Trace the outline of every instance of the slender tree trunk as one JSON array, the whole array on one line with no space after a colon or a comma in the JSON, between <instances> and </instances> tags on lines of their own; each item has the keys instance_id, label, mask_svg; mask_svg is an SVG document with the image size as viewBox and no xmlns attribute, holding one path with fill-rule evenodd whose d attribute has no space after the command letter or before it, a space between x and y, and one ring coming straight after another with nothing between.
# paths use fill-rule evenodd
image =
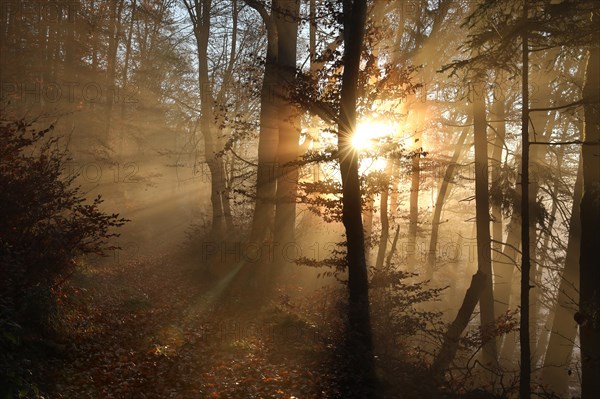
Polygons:
<instances>
[{"instance_id":1,"label":"slender tree trunk","mask_svg":"<svg viewBox=\"0 0 600 399\"><path fill-rule=\"evenodd\" d=\"M553 183L551 198L553 198L552 205L546 228L543 234L544 238L540 247L539 268L539 275L538 279L540 286L542 279L542 268L547 267L550 258L549 254L550 248L550 238L554 229L558 207L556 195L560 187L560 177L563 173L562 166L562 158L564 155L564 147L560 146L556 154L557 164L556 176ZM540 330L539 335L533 355L533 365L536 367L545 354L554 318L553 308L556 307L552 303L546 307L548 311L546 315L544 325ZM539 319L544 316L539 310L535 311ZM539 289L538 294L537 302L540 307L542 302L539 299Z\"/></svg>"},{"instance_id":2,"label":"slender tree trunk","mask_svg":"<svg viewBox=\"0 0 600 399\"><path fill-rule=\"evenodd\" d=\"M220 88L217 92L212 100L213 114L213 128L218 131L213 135L216 145L214 150L219 151L224 148L225 142L224 127L226 118L224 108L226 93L233 83L233 71L237 49L238 17L238 11L237 0L233 0L231 6L232 11L231 34L231 42L228 62L225 70L223 74ZM220 206L220 219L217 223L223 237L234 229L231 211L229 179L227 175L226 160L223 156L214 157L215 167L218 169L212 178L217 180L215 184L215 202L218 202Z\"/></svg>"},{"instance_id":3,"label":"slender tree trunk","mask_svg":"<svg viewBox=\"0 0 600 399\"><path fill-rule=\"evenodd\" d=\"M123 73L122 77L123 85L122 89L127 93L129 81L129 65L131 54L133 35L134 25L136 10L136 0L133 0L131 4L131 12L130 21L127 34L127 40L125 49L125 53ZM125 125L126 101L121 101L121 109L120 113L121 123L121 137L124 133Z\"/></svg>"},{"instance_id":4,"label":"slender tree trunk","mask_svg":"<svg viewBox=\"0 0 600 399\"><path fill-rule=\"evenodd\" d=\"M514 271L517 260L520 256L519 250L520 246L520 212L516 209L514 209L509 223L507 227L507 236L502 251L497 258L494 267L494 275L495 279L494 284L495 290L496 314L500 315L505 313L509 307L511 296L511 291Z\"/></svg>"},{"instance_id":5,"label":"slender tree trunk","mask_svg":"<svg viewBox=\"0 0 600 399\"><path fill-rule=\"evenodd\" d=\"M420 175L420 154L416 154L412 159L411 163L411 181L409 205L409 216L408 239L408 265L410 270L414 270L417 251L417 240L418 220L419 206L418 201L419 197Z\"/></svg>"},{"instance_id":6,"label":"slender tree trunk","mask_svg":"<svg viewBox=\"0 0 600 399\"><path fill-rule=\"evenodd\" d=\"M105 115L104 140L109 140L110 136L111 122L113 105L117 97L117 90L115 85L117 54L120 32L120 21L124 0L109 0L110 5L109 10L110 15L109 34L108 40L109 44L107 56L106 86L104 89L106 93L105 100Z\"/></svg>"},{"instance_id":7,"label":"slender tree trunk","mask_svg":"<svg viewBox=\"0 0 600 399\"><path fill-rule=\"evenodd\" d=\"M223 179L221 197L223 209L223 214L225 229L230 232L235 228L233 221L233 218L231 204L231 197L230 195L231 191L231 187L230 185L233 179L227 179L227 172L225 169L226 162L223 159Z\"/></svg>"},{"instance_id":8,"label":"slender tree trunk","mask_svg":"<svg viewBox=\"0 0 600 399\"><path fill-rule=\"evenodd\" d=\"M362 210L362 219L364 235L366 243L366 259L369 260L371 255L371 250L372 246L370 245L373 241L373 223L374 215L375 199L373 195L367 195L365 207Z\"/></svg>"},{"instance_id":9,"label":"slender tree trunk","mask_svg":"<svg viewBox=\"0 0 600 399\"><path fill-rule=\"evenodd\" d=\"M200 108L200 129L204 139L204 153L211 179L211 196L212 214L211 235L216 238L220 238L224 236L222 193L224 189L223 184L225 178L221 156L217 157L218 147L218 140L216 139L213 108L215 103L209 74L208 55L208 44L210 31L212 0L203 0L194 4L186 3L187 9L193 24L194 32L197 44L198 68L198 82L200 90L201 103Z\"/></svg>"},{"instance_id":10,"label":"slender tree trunk","mask_svg":"<svg viewBox=\"0 0 600 399\"><path fill-rule=\"evenodd\" d=\"M478 302L480 306L481 323L483 328L492 325L495 321L494 316L491 261L490 252L489 209L487 144L485 98L482 85L478 85L475 89L475 93L473 105L473 114L475 146L476 215L477 251L477 272L473 276L461 306L454 320L447 331L441 348L434 361L433 368L437 374L444 372L453 360L457 352L460 336L468 324ZM495 338L485 341L483 350L485 362L495 367L497 363L497 352Z\"/></svg>"},{"instance_id":11,"label":"slender tree trunk","mask_svg":"<svg viewBox=\"0 0 600 399\"><path fill-rule=\"evenodd\" d=\"M396 221L398 208L399 205L398 200L398 184L397 184L400 174L399 159L393 159L388 162L392 162L392 173L390 191L390 212L393 224Z\"/></svg>"},{"instance_id":12,"label":"slender tree trunk","mask_svg":"<svg viewBox=\"0 0 600 399\"><path fill-rule=\"evenodd\" d=\"M49 23L45 18L41 18L35 25L37 25L37 58L38 56L37 68L35 69L36 77L39 82L41 87L48 84L49 78L47 69L43 67L48 65L49 42ZM40 112L44 108L45 102L44 96L36 95L36 100L33 108L36 112ZM40 107L40 110L35 109L36 105ZM22 19L22 15L19 15L18 19ZM24 28L21 32L25 33Z\"/></svg>"},{"instance_id":13,"label":"slender tree trunk","mask_svg":"<svg viewBox=\"0 0 600 399\"><path fill-rule=\"evenodd\" d=\"M479 271L472 277L470 286L467 290L462 304L455 319L449 327L446 333L440 350L436 356L431 369L440 374L449 367L455 356L458 349L459 341L463 331L467 326L483 291L488 277Z\"/></svg>"},{"instance_id":14,"label":"slender tree trunk","mask_svg":"<svg viewBox=\"0 0 600 399\"><path fill-rule=\"evenodd\" d=\"M386 270L390 270L392 262L392 260L397 248L398 238L399 238L400 226L398 225L397 224L396 229L390 250L386 259Z\"/></svg>"},{"instance_id":15,"label":"slender tree trunk","mask_svg":"<svg viewBox=\"0 0 600 399\"><path fill-rule=\"evenodd\" d=\"M496 315L503 315L510 307L516 308L519 302L518 293L513 286L516 287L514 270L515 271L520 254L520 216L519 211L515 209L507 228L508 232L502 252L495 263L494 268L494 287L495 293ZM503 337L499 359L503 367L513 364L513 357L516 346L517 337L515 331L511 331Z\"/></svg>"},{"instance_id":16,"label":"slender tree trunk","mask_svg":"<svg viewBox=\"0 0 600 399\"><path fill-rule=\"evenodd\" d=\"M477 233L477 250L478 272L485 276L484 288L480 298L480 315L482 330L493 329L495 324L491 254L490 219L489 215L488 166L488 155L486 109L485 100L486 95L483 84L479 84L475 89L473 107L475 162L476 225ZM496 340L494 336L487 336L484 340L484 344L482 353L484 363L489 366L497 367L497 353Z\"/></svg>"},{"instance_id":17,"label":"slender tree trunk","mask_svg":"<svg viewBox=\"0 0 600 399\"><path fill-rule=\"evenodd\" d=\"M279 137L279 106L281 102L280 85L278 68L279 58L279 36L273 16L268 14L261 4L254 1L246 0L246 2L260 13L267 30L267 50L265 68L260 101L261 105L259 138L258 145L258 162L255 205L250 234L250 239L255 242L262 242L274 225L275 219L276 188L277 184L277 153Z\"/></svg>"},{"instance_id":18,"label":"slender tree trunk","mask_svg":"<svg viewBox=\"0 0 600 399\"><path fill-rule=\"evenodd\" d=\"M222 77L222 82L219 90L216 96L216 101L215 105L217 114L216 124L221 131L218 142L220 148L224 148L225 142L227 136L224 131L225 121L226 117L225 112L226 93L233 83L233 73L237 52L238 20L239 12L237 0L232 0L231 5L231 12L232 14L229 57L225 71ZM224 157L221 161L222 165L221 200L223 211L224 228L228 231L233 231L234 227L231 206L230 191L231 193L231 182L233 181L234 165L233 157L231 157L230 164L229 177L227 171L227 161Z\"/></svg>"},{"instance_id":19,"label":"slender tree trunk","mask_svg":"<svg viewBox=\"0 0 600 399\"><path fill-rule=\"evenodd\" d=\"M466 139L468 135L469 129L465 128L461 133L455 145L454 153L446 170L441 184L438 193L432 219L432 229L430 239L429 248L427 256L427 279L432 279L436 261L438 237L441 214L448 194L453 183L452 182L458 165L458 161L464 148ZM469 117L467 123L469 125Z\"/></svg>"},{"instance_id":20,"label":"slender tree trunk","mask_svg":"<svg viewBox=\"0 0 600 399\"><path fill-rule=\"evenodd\" d=\"M491 159L491 181L492 187L500 183L502 162L501 158L505 141L506 130L505 117L505 101L504 94L499 91L495 92L495 101L493 107L493 114L496 121L493 125L495 128L495 137L493 141L493 145ZM491 208L492 218L492 249L493 269L496 280L498 272L502 267L499 263L502 252L503 230L503 220L502 215L501 202L497 200L492 200ZM503 313L498 306L498 298L495 296L495 316L498 317ZM502 75L496 80L499 84ZM496 295L496 288L493 293Z\"/></svg>"},{"instance_id":21,"label":"slender tree trunk","mask_svg":"<svg viewBox=\"0 0 600 399\"><path fill-rule=\"evenodd\" d=\"M573 197L573 204L569 226L569 234L564 268L561 277L549 342L544 361L544 366L542 370L542 382L547 385L551 391L561 396L567 394L568 386L568 371L574 343L577 333L577 325L574 318L579 288L579 266L581 229L580 206L582 195L583 165L580 159Z\"/></svg>"},{"instance_id":22,"label":"slender tree trunk","mask_svg":"<svg viewBox=\"0 0 600 399\"><path fill-rule=\"evenodd\" d=\"M537 244L539 236L537 227L538 213L537 199L544 173L545 165L544 159L546 155L548 146L536 145L530 149L529 164L529 231L530 262L532 266L532 284L533 288L530 294L531 321L530 326L531 341L535 344L541 329L540 326L541 308L540 297L542 288L542 281L543 265L539 260ZM555 124L554 114L546 112L535 112L530 115L531 141L550 141ZM547 107L551 105L550 100L553 94L549 85L544 85L532 95L532 103L539 107ZM554 49L546 54L544 59L553 64L558 52ZM536 363L537 355L535 351L532 355L532 363Z\"/></svg>"},{"instance_id":23,"label":"slender tree trunk","mask_svg":"<svg viewBox=\"0 0 600 399\"><path fill-rule=\"evenodd\" d=\"M385 174L387 181L380 195L380 209L381 231L378 250L375 267L376 270L380 270L383 266L389 238L389 222L388 211L389 189L389 184L391 181L392 165L392 161L389 159L386 165Z\"/></svg>"},{"instance_id":24,"label":"slender tree trunk","mask_svg":"<svg viewBox=\"0 0 600 399\"><path fill-rule=\"evenodd\" d=\"M356 348L363 353L365 361L372 362L372 342L369 309L368 290L368 279L365 256L364 237L361 216L361 193L358 175L358 155L352 146L352 136L356 126L356 111L359 76L359 67L365 27L367 5L365 0L347 0L343 2L344 10L344 53L343 58L344 68L342 78L340 118L338 128L338 142L340 171L342 177L343 207L342 218L346 233L347 247L348 280L349 300L349 315L350 325L360 347ZM366 362L366 367L371 368Z\"/></svg>"},{"instance_id":25,"label":"slender tree trunk","mask_svg":"<svg viewBox=\"0 0 600 399\"><path fill-rule=\"evenodd\" d=\"M529 218L529 116L528 70L529 54L527 31L522 34L522 122L521 126L522 132L522 165L521 184L522 188L521 211L522 222L521 227L521 243L522 251L521 274L521 298L520 331L519 338L521 354L520 359L520 377L519 390L521 399L529 399L531 395L530 381L531 377L531 366L529 320L530 262L530 248L529 235L530 231ZM527 22L528 16L527 0L524 0L523 11L523 20Z\"/></svg>"},{"instance_id":26,"label":"slender tree trunk","mask_svg":"<svg viewBox=\"0 0 600 399\"><path fill-rule=\"evenodd\" d=\"M541 232L540 237L544 236L540 247L538 261L538 267L536 271L536 286L540 288L535 292L535 314L540 321L538 328L538 338L532 356L532 364L536 367L543 360L551 331L554 318L554 314L553 309L555 305L551 300L549 304L544 304L540 297L544 288L543 283L543 269L548 267L550 261L550 251L551 253L550 241L556 221L556 217L558 210L558 199L556 196L559 191L561 183L561 177L563 174L562 163L562 159L564 155L564 147L560 146L556 153L557 162L556 171L556 176L553 182L547 183L552 185L551 192L552 204L545 229ZM546 308L547 312L541 312L542 305ZM550 126L549 130L553 129Z\"/></svg>"}]
</instances>

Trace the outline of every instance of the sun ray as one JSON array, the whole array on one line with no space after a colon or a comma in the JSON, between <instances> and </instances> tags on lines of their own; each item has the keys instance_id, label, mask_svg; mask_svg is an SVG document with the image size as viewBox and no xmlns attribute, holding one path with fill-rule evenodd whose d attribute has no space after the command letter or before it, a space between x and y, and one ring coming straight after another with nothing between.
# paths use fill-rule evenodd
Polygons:
<instances>
[{"instance_id":1,"label":"sun ray","mask_svg":"<svg viewBox=\"0 0 600 399\"><path fill-rule=\"evenodd\" d=\"M395 130L396 130L394 124L386 122L367 120L359 123L356 128L352 140L352 146L359 151L373 150L380 138L393 135Z\"/></svg>"}]
</instances>

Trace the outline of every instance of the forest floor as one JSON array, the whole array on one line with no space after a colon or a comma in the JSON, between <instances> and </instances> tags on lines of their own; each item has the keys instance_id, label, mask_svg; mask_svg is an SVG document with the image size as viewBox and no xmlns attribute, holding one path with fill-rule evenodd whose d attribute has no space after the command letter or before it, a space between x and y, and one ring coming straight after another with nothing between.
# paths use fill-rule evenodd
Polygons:
<instances>
[{"instance_id":1,"label":"forest floor","mask_svg":"<svg viewBox=\"0 0 600 399\"><path fill-rule=\"evenodd\" d=\"M254 311L239 298L228 300L216 296L214 284L204 280L193 266L164 255L134 260L122 265L91 266L76 274L60 293L57 333L48 356L44 356L33 368L34 377L47 398L197 398L201 399L218 398L245 399L250 398L343 398L360 397L344 391L344 381L353 376L342 375L344 367L338 367L331 338L317 331L315 325L273 304Z\"/></svg>"}]
</instances>

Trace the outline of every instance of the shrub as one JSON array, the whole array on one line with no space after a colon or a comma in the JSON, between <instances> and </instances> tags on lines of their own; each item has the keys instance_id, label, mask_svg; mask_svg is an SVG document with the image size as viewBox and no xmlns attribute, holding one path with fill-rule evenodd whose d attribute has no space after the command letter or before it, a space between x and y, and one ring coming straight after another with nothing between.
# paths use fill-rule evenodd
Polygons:
<instances>
[{"instance_id":1,"label":"shrub","mask_svg":"<svg viewBox=\"0 0 600 399\"><path fill-rule=\"evenodd\" d=\"M3 275L8 277L2 284L2 292L20 296L33 287L41 285L51 287L59 277L64 276L74 265L73 259L79 254L90 253L102 254L109 249L108 239L118 234L110 232L111 228L122 226L127 221L116 214L106 214L99 209L102 200L99 195L89 203L79 187L73 184L77 174L65 175L67 163L71 160L66 150L60 148L60 138L50 136L53 126L41 130L33 128L33 122L0 120L0 203L0 253Z\"/></svg>"},{"instance_id":2,"label":"shrub","mask_svg":"<svg viewBox=\"0 0 600 399\"><path fill-rule=\"evenodd\" d=\"M74 269L76 256L88 253L104 254L106 250L115 249L108 245L108 238L118 235L110 231L127 221L116 214L106 214L99 209L103 199L99 196L88 202L79 187L73 183L78 175L65 173L70 159L68 151L60 146L60 138L51 135L54 126L37 130L33 121L19 120L11 121L2 116L0 123L0 299L0 381L2 397L20 397L36 391L35 387L28 382L29 372L26 367L25 348L21 343L23 336L49 331L49 321L56 303L54 294L60 285Z\"/></svg>"}]
</instances>

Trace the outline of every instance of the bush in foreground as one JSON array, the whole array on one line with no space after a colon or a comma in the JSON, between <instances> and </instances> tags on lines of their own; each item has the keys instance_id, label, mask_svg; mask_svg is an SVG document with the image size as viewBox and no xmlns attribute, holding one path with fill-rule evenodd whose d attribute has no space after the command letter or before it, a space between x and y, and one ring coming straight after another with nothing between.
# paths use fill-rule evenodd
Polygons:
<instances>
[{"instance_id":1,"label":"bush in foreground","mask_svg":"<svg viewBox=\"0 0 600 399\"><path fill-rule=\"evenodd\" d=\"M53 125L43 129L36 128L35 121L9 120L4 116L0 121L0 251L0 349L0 384L3 388L0 397L26 396L34 390L26 382L28 373L21 366L28 361L23 362L21 339L26 334L39 334L47 332L55 303L55 295L61 284L75 268L75 259L78 255L94 253L102 255L109 248L108 238L118 235L110 230L124 224L126 220L115 214L107 214L99 209L103 199L99 196L89 202L80 188L73 183L78 175L66 173L70 159L67 149L61 147L60 139L52 135Z\"/></svg>"}]
</instances>

